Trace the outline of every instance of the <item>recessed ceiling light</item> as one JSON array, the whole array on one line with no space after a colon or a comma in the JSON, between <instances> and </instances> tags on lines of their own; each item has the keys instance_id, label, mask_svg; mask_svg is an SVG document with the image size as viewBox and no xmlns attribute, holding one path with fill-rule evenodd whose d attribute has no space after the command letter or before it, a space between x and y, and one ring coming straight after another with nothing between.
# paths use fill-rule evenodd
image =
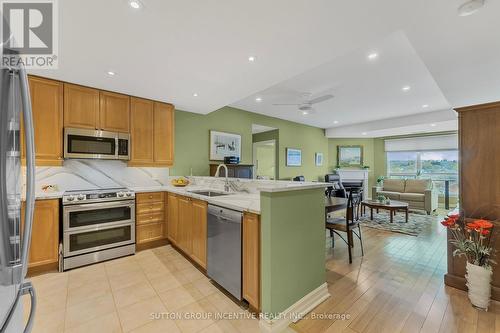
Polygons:
<instances>
[{"instance_id":1,"label":"recessed ceiling light","mask_svg":"<svg viewBox=\"0 0 500 333\"><path fill-rule=\"evenodd\" d=\"M424 104L423 103L422 108L427 108L430 106L428 104Z\"/></svg>"},{"instance_id":2,"label":"recessed ceiling light","mask_svg":"<svg viewBox=\"0 0 500 333\"><path fill-rule=\"evenodd\" d=\"M139 9L143 7L143 4L138 0L129 0L129 4L131 8L135 9Z\"/></svg>"},{"instance_id":3,"label":"recessed ceiling light","mask_svg":"<svg viewBox=\"0 0 500 333\"><path fill-rule=\"evenodd\" d=\"M402 91L406 92L410 90L412 88L409 86L403 86L402 89Z\"/></svg>"},{"instance_id":4,"label":"recessed ceiling light","mask_svg":"<svg viewBox=\"0 0 500 333\"><path fill-rule=\"evenodd\" d=\"M302 115L307 115L310 113L307 111L302 111Z\"/></svg>"},{"instance_id":5,"label":"recessed ceiling light","mask_svg":"<svg viewBox=\"0 0 500 333\"><path fill-rule=\"evenodd\" d=\"M108 71L107 74L110 76L115 76L116 73L112 71Z\"/></svg>"},{"instance_id":6,"label":"recessed ceiling light","mask_svg":"<svg viewBox=\"0 0 500 333\"><path fill-rule=\"evenodd\" d=\"M462 4L458 9L458 15L463 17L471 15L475 13L483 7L485 3L485 0L471 0Z\"/></svg>"},{"instance_id":7,"label":"recessed ceiling light","mask_svg":"<svg viewBox=\"0 0 500 333\"><path fill-rule=\"evenodd\" d=\"M340 122L336 120L332 122L334 123L332 124L338 124Z\"/></svg>"},{"instance_id":8,"label":"recessed ceiling light","mask_svg":"<svg viewBox=\"0 0 500 333\"><path fill-rule=\"evenodd\" d=\"M431 123L430 125L431 127L435 127L438 125L434 123Z\"/></svg>"},{"instance_id":9,"label":"recessed ceiling light","mask_svg":"<svg viewBox=\"0 0 500 333\"><path fill-rule=\"evenodd\" d=\"M255 62L256 58L255 56L249 56L248 59L249 62Z\"/></svg>"},{"instance_id":10,"label":"recessed ceiling light","mask_svg":"<svg viewBox=\"0 0 500 333\"><path fill-rule=\"evenodd\" d=\"M367 135L367 132L363 132L360 134L364 135Z\"/></svg>"},{"instance_id":11,"label":"recessed ceiling light","mask_svg":"<svg viewBox=\"0 0 500 333\"><path fill-rule=\"evenodd\" d=\"M262 98L260 97L258 97L256 98L255 99L256 102L261 102L262 100Z\"/></svg>"},{"instance_id":12,"label":"recessed ceiling light","mask_svg":"<svg viewBox=\"0 0 500 333\"><path fill-rule=\"evenodd\" d=\"M378 58L378 53L373 52L373 53L368 54L367 58L370 60L376 60L374 59Z\"/></svg>"},{"instance_id":13,"label":"recessed ceiling light","mask_svg":"<svg viewBox=\"0 0 500 333\"><path fill-rule=\"evenodd\" d=\"M193 93L193 97L198 97L198 93Z\"/></svg>"}]
</instances>

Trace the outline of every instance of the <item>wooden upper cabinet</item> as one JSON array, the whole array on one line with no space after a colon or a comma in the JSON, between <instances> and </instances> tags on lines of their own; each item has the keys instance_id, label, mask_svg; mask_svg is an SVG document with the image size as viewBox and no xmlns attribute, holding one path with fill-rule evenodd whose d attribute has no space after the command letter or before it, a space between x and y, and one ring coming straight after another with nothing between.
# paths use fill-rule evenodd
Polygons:
<instances>
[{"instance_id":1,"label":"wooden upper cabinet","mask_svg":"<svg viewBox=\"0 0 500 333\"><path fill-rule=\"evenodd\" d=\"M166 165L168 166L173 164L174 156L174 107L170 104L155 102L154 105L154 162L158 165Z\"/></svg>"},{"instance_id":2,"label":"wooden upper cabinet","mask_svg":"<svg viewBox=\"0 0 500 333\"><path fill-rule=\"evenodd\" d=\"M57 81L29 76L29 83L32 107L35 147L36 165L43 166L57 166L62 165L63 159L63 84ZM21 144L22 159L25 160L24 134L22 134L22 146ZM23 126L21 131L25 132Z\"/></svg>"},{"instance_id":3,"label":"wooden upper cabinet","mask_svg":"<svg viewBox=\"0 0 500 333\"><path fill-rule=\"evenodd\" d=\"M129 165L154 165L154 149L153 139L154 135L153 131L154 129L153 125L154 113L154 103L149 100L137 98L131 98L130 103L130 116L131 124L130 128L131 140L131 157Z\"/></svg>"},{"instance_id":4,"label":"wooden upper cabinet","mask_svg":"<svg viewBox=\"0 0 500 333\"><path fill-rule=\"evenodd\" d=\"M100 91L100 98L99 121L99 126L100 130L119 132L129 133L130 129L130 96L110 92Z\"/></svg>"},{"instance_id":5,"label":"wooden upper cabinet","mask_svg":"<svg viewBox=\"0 0 500 333\"><path fill-rule=\"evenodd\" d=\"M206 269L207 259L207 202L193 199L192 202L192 249L191 258L195 261L202 267Z\"/></svg>"},{"instance_id":6,"label":"wooden upper cabinet","mask_svg":"<svg viewBox=\"0 0 500 333\"><path fill-rule=\"evenodd\" d=\"M64 86L64 126L67 127L98 129L99 115L99 90L82 86L65 83Z\"/></svg>"}]
</instances>

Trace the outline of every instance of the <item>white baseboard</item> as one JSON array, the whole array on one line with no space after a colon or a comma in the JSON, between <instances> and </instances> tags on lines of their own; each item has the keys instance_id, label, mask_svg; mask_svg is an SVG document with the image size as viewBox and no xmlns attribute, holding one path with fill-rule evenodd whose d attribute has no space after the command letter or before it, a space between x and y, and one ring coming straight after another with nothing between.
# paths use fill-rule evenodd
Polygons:
<instances>
[{"instance_id":1,"label":"white baseboard","mask_svg":"<svg viewBox=\"0 0 500 333\"><path fill-rule=\"evenodd\" d=\"M283 312L275 319L267 319L263 317L260 318L259 324L261 332L268 333L279 333L286 329L287 326L293 322L297 322L301 318L325 300L330 297L326 282L299 300Z\"/></svg>"}]
</instances>

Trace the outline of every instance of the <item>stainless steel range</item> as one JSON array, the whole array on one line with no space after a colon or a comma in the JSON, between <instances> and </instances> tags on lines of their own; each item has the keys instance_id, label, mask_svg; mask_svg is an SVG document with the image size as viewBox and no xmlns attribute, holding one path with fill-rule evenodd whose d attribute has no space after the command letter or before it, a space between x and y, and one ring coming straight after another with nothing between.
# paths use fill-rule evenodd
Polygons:
<instances>
[{"instance_id":1,"label":"stainless steel range","mask_svg":"<svg viewBox=\"0 0 500 333\"><path fill-rule=\"evenodd\" d=\"M135 253L135 193L125 188L113 188L100 190L78 191L67 191L63 196L63 270L69 269Z\"/></svg>"}]
</instances>

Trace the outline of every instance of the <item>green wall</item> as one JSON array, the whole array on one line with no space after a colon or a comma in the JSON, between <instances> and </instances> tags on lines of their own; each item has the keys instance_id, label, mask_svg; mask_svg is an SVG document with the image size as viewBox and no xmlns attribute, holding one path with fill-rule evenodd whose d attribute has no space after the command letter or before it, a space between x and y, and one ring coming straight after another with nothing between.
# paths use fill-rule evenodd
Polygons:
<instances>
[{"instance_id":1,"label":"green wall","mask_svg":"<svg viewBox=\"0 0 500 333\"><path fill-rule=\"evenodd\" d=\"M326 280L325 263L324 189L320 188L298 191L274 192L275 193L261 192L261 298L262 312L269 316L280 313L323 284Z\"/></svg>"},{"instance_id":2,"label":"green wall","mask_svg":"<svg viewBox=\"0 0 500 333\"><path fill-rule=\"evenodd\" d=\"M289 179L298 175L304 175L308 181L321 179L328 170L327 163L320 167L316 167L314 160L315 152L322 152L326 155L328 151L328 140L324 134L324 130L317 128L275 118L253 113L230 107L226 107L205 115L203 115L177 110L175 114L175 161L173 166L170 170L170 175L190 175L192 169L193 175L209 175L209 130L223 131L240 134L242 138L242 150L241 163L252 164L252 124L256 124L273 127L279 129L279 144L277 148L279 156L278 170L280 179ZM302 167L286 167L285 151L286 147L298 148L302 149Z\"/></svg>"}]
</instances>

